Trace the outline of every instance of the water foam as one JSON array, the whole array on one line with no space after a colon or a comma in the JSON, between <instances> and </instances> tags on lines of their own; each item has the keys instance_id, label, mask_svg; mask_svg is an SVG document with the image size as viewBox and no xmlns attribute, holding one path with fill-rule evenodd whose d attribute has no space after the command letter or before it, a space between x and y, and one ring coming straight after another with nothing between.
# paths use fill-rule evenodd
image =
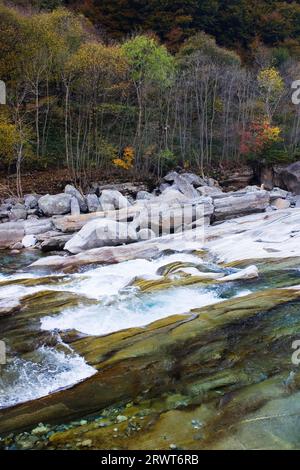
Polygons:
<instances>
[{"instance_id":1,"label":"water foam","mask_svg":"<svg viewBox=\"0 0 300 470\"><path fill-rule=\"evenodd\" d=\"M45 330L52 330L57 329L61 330L74 329L89 335L103 335L127 328L144 326L156 320L175 314L181 314L187 312L192 309L216 303L221 301L215 293L195 288L177 288L164 291L158 293L148 294L125 293L117 299L107 299L105 301L87 308L68 309L61 314L56 316L48 316L41 319L41 327Z\"/></svg>"},{"instance_id":2,"label":"water foam","mask_svg":"<svg viewBox=\"0 0 300 470\"><path fill-rule=\"evenodd\" d=\"M0 408L6 408L24 402L42 397L61 389L69 387L95 374L95 369L90 366L79 356L73 353L69 355L46 347L42 347L36 352L37 362L19 358L15 358L6 365L2 367L0 378Z\"/></svg>"}]
</instances>

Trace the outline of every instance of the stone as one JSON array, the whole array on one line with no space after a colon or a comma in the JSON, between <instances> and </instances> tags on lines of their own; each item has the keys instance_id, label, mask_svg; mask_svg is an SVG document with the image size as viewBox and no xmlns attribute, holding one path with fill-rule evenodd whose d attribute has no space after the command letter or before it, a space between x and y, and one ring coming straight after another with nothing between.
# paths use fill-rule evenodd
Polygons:
<instances>
[{"instance_id":1,"label":"stone","mask_svg":"<svg viewBox=\"0 0 300 470\"><path fill-rule=\"evenodd\" d=\"M137 235L135 230L126 224L107 219L98 219L87 223L71 240L66 243L65 249L71 253L76 254L86 250L107 246L115 246L130 243L137 241Z\"/></svg>"},{"instance_id":2,"label":"stone","mask_svg":"<svg viewBox=\"0 0 300 470\"><path fill-rule=\"evenodd\" d=\"M99 196L103 190L114 190L118 191L125 196L130 196L135 198L137 193L140 191L147 191L148 189L147 185L145 183L141 182L127 182L123 183L117 183L101 185L97 185L97 190L93 192L99 193Z\"/></svg>"},{"instance_id":3,"label":"stone","mask_svg":"<svg viewBox=\"0 0 300 470\"><path fill-rule=\"evenodd\" d=\"M217 187L205 186L200 186L202 187L198 187L197 190L201 196L208 196L213 198L214 196L223 194L222 190L221 189Z\"/></svg>"},{"instance_id":4,"label":"stone","mask_svg":"<svg viewBox=\"0 0 300 470\"><path fill-rule=\"evenodd\" d=\"M215 220L224 220L229 218L241 216L252 213L265 211L269 204L270 198L268 191L260 190L262 191L249 192L245 193L241 192L235 193L231 193L220 198L214 199L214 216Z\"/></svg>"},{"instance_id":5,"label":"stone","mask_svg":"<svg viewBox=\"0 0 300 470\"><path fill-rule=\"evenodd\" d=\"M72 235L63 235L58 233L60 232L52 232L54 233L49 232L48 234L46 233L44 238L41 243L41 250L44 252L58 251L62 251L63 250L65 245L72 237Z\"/></svg>"},{"instance_id":6,"label":"stone","mask_svg":"<svg viewBox=\"0 0 300 470\"><path fill-rule=\"evenodd\" d=\"M160 201L170 205L170 206L175 204L188 203L189 201L187 197L179 191L178 190L173 188L174 187L169 187L159 196L149 203L156 203L160 202Z\"/></svg>"},{"instance_id":7,"label":"stone","mask_svg":"<svg viewBox=\"0 0 300 470\"><path fill-rule=\"evenodd\" d=\"M252 265L242 270L237 272L230 275L225 276L222 278L218 279L218 282L229 282L238 280L242 280L253 279L259 277L259 274L258 269L256 266Z\"/></svg>"},{"instance_id":8,"label":"stone","mask_svg":"<svg viewBox=\"0 0 300 470\"><path fill-rule=\"evenodd\" d=\"M281 209L285 209L289 208L291 204L289 200L280 198L278 198L272 202L272 206L279 210Z\"/></svg>"},{"instance_id":9,"label":"stone","mask_svg":"<svg viewBox=\"0 0 300 470\"><path fill-rule=\"evenodd\" d=\"M41 423L37 426L39 427L34 428L31 432L31 434L36 435L41 435L45 434L49 432L49 427L44 425L45 424Z\"/></svg>"},{"instance_id":10,"label":"stone","mask_svg":"<svg viewBox=\"0 0 300 470\"><path fill-rule=\"evenodd\" d=\"M10 252L14 252L14 251L18 253L20 249L21 251L24 247L22 243L23 242L19 242L15 243L15 244L11 246L11 250L13 250Z\"/></svg>"},{"instance_id":11,"label":"stone","mask_svg":"<svg viewBox=\"0 0 300 470\"><path fill-rule=\"evenodd\" d=\"M119 191L113 190L103 190L100 197L100 203L103 211L107 211L127 208L131 205L130 204L126 197L122 195Z\"/></svg>"},{"instance_id":12,"label":"stone","mask_svg":"<svg viewBox=\"0 0 300 470\"><path fill-rule=\"evenodd\" d=\"M287 193L289 192L277 187L274 187L270 192L270 200L271 202L279 198L286 199L289 193Z\"/></svg>"},{"instance_id":13,"label":"stone","mask_svg":"<svg viewBox=\"0 0 300 470\"><path fill-rule=\"evenodd\" d=\"M213 213L212 198L205 198L198 196L197 202L193 204L189 203L177 204L171 204L160 197L155 200L155 202L144 206L140 211L137 217L135 217L131 225L135 230L151 229L157 236L174 233L178 233L186 229L194 228L193 225L198 221L203 223L204 219L206 216L210 217Z\"/></svg>"},{"instance_id":14,"label":"stone","mask_svg":"<svg viewBox=\"0 0 300 470\"><path fill-rule=\"evenodd\" d=\"M9 214L10 214L8 210L4 209L0 209L0 217L1 221L3 219L7 219L9 218Z\"/></svg>"},{"instance_id":15,"label":"stone","mask_svg":"<svg viewBox=\"0 0 300 470\"><path fill-rule=\"evenodd\" d=\"M77 198L73 196L72 195L71 202L71 214L72 216L76 216L80 215L80 206Z\"/></svg>"},{"instance_id":16,"label":"stone","mask_svg":"<svg viewBox=\"0 0 300 470\"><path fill-rule=\"evenodd\" d=\"M98 198L96 194L88 194L86 197L88 209L89 213L98 212L102 210L99 199Z\"/></svg>"},{"instance_id":17,"label":"stone","mask_svg":"<svg viewBox=\"0 0 300 470\"><path fill-rule=\"evenodd\" d=\"M149 240L156 237L156 235L154 231L150 229L144 228L145 229L141 229L137 234L138 238L139 241L148 240Z\"/></svg>"},{"instance_id":18,"label":"stone","mask_svg":"<svg viewBox=\"0 0 300 470\"><path fill-rule=\"evenodd\" d=\"M33 235L25 235L22 240L22 244L24 248L27 248L32 247L36 245L37 241L36 237Z\"/></svg>"},{"instance_id":19,"label":"stone","mask_svg":"<svg viewBox=\"0 0 300 470\"><path fill-rule=\"evenodd\" d=\"M165 179L163 180L169 183L173 183L176 179L178 175L178 173L174 171L169 172L167 175L165 175L163 179Z\"/></svg>"},{"instance_id":20,"label":"stone","mask_svg":"<svg viewBox=\"0 0 300 470\"><path fill-rule=\"evenodd\" d=\"M24 220L27 218L27 212L24 206L18 206L20 207L15 206L14 209L13 207L9 213L9 218L11 221Z\"/></svg>"},{"instance_id":21,"label":"stone","mask_svg":"<svg viewBox=\"0 0 300 470\"><path fill-rule=\"evenodd\" d=\"M150 200L154 198L154 195L150 193L147 191L139 191L136 196L136 200Z\"/></svg>"},{"instance_id":22,"label":"stone","mask_svg":"<svg viewBox=\"0 0 300 470\"><path fill-rule=\"evenodd\" d=\"M72 185L67 185L65 188L64 192L69 195L77 199L80 209L80 211L85 213L88 209L87 204L83 195Z\"/></svg>"},{"instance_id":23,"label":"stone","mask_svg":"<svg viewBox=\"0 0 300 470\"><path fill-rule=\"evenodd\" d=\"M36 209L38 206L38 198L36 195L30 194L29 195L25 195L24 200L25 207L27 210L32 209Z\"/></svg>"},{"instance_id":24,"label":"stone","mask_svg":"<svg viewBox=\"0 0 300 470\"><path fill-rule=\"evenodd\" d=\"M50 218L46 218L44 219L30 219L25 221L24 224L25 235L36 235L47 232L53 228L53 223L51 219Z\"/></svg>"},{"instance_id":25,"label":"stone","mask_svg":"<svg viewBox=\"0 0 300 470\"><path fill-rule=\"evenodd\" d=\"M283 182L287 190L297 195L300 195L300 161L298 161L288 166L282 171L280 176L281 176Z\"/></svg>"},{"instance_id":26,"label":"stone","mask_svg":"<svg viewBox=\"0 0 300 470\"><path fill-rule=\"evenodd\" d=\"M177 175L175 179L174 183L177 189L189 199L191 200L199 198L199 193L189 181L181 175Z\"/></svg>"},{"instance_id":27,"label":"stone","mask_svg":"<svg viewBox=\"0 0 300 470\"><path fill-rule=\"evenodd\" d=\"M205 180L199 176L193 173L183 173L179 175L181 176L180 177L186 180L186 182L192 185L196 188L200 186L206 185L205 184ZM176 183L176 180L175 181Z\"/></svg>"},{"instance_id":28,"label":"stone","mask_svg":"<svg viewBox=\"0 0 300 470\"><path fill-rule=\"evenodd\" d=\"M70 194L63 193L55 195L46 195L41 197L38 202L39 208L46 216L61 215L70 213L71 207L71 201L72 197Z\"/></svg>"},{"instance_id":29,"label":"stone","mask_svg":"<svg viewBox=\"0 0 300 470\"><path fill-rule=\"evenodd\" d=\"M7 248L8 248L16 243L21 241L25 235L24 222L20 221L16 221L18 222L9 222L0 224L0 249Z\"/></svg>"},{"instance_id":30,"label":"stone","mask_svg":"<svg viewBox=\"0 0 300 470\"><path fill-rule=\"evenodd\" d=\"M253 169L249 167L245 167L235 172L230 172L230 176L226 175L226 176L222 178L221 183L222 187L233 190L237 190L241 189L250 184L254 177L253 170Z\"/></svg>"}]
</instances>

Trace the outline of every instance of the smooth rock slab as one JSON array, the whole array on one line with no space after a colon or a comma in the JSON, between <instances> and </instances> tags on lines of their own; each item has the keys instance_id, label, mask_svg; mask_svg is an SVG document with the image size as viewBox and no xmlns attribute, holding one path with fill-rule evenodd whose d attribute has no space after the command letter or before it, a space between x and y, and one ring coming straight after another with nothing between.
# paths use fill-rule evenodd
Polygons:
<instances>
[{"instance_id":1,"label":"smooth rock slab","mask_svg":"<svg viewBox=\"0 0 300 470\"><path fill-rule=\"evenodd\" d=\"M113 220L103 219L95 220L88 223L69 241L65 244L65 249L71 253L76 254L86 250L107 246L115 246L130 243L137 241L137 236L136 231L131 228L126 224L117 222Z\"/></svg>"},{"instance_id":2,"label":"smooth rock slab","mask_svg":"<svg viewBox=\"0 0 300 470\"><path fill-rule=\"evenodd\" d=\"M214 205L215 209L214 214L215 220L223 220L252 213L265 211L268 206L270 200L270 196L268 192L264 190L260 190L262 191L257 191L245 193L240 192L236 193L232 193L227 196L214 199Z\"/></svg>"}]
</instances>

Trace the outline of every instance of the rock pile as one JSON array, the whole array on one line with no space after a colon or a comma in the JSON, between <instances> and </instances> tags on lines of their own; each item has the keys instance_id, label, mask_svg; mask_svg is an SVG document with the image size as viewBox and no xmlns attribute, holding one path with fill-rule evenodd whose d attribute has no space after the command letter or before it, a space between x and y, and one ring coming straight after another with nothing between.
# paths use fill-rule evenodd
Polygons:
<instances>
[{"instance_id":1,"label":"rock pile","mask_svg":"<svg viewBox=\"0 0 300 470\"><path fill-rule=\"evenodd\" d=\"M211 178L204 178L192 173L179 173L172 171L164 177L159 187L149 193L145 185L119 184L114 187L94 185L90 189L89 194L84 195L72 185L67 185L63 193L54 195L44 195L30 194L21 199L8 198L0 206L0 249L7 248L15 249L37 247L45 251L66 250L74 254L89 249L130 243L181 231L258 212L270 211L292 207L299 207L300 203L299 197L279 188L274 188L270 191L254 186L248 186L244 189L232 192L223 192L217 181Z\"/></svg>"}]
</instances>

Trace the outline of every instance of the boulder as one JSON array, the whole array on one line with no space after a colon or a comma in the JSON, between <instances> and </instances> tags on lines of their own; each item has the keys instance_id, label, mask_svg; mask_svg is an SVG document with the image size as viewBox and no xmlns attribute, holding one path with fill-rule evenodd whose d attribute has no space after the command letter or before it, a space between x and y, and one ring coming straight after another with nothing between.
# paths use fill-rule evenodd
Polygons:
<instances>
[{"instance_id":1,"label":"boulder","mask_svg":"<svg viewBox=\"0 0 300 470\"><path fill-rule=\"evenodd\" d=\"M129 196L136 197L136 194L140 191L147 191L148 189L147 185L145 183L139 182L126 182L124 183L118 183L101 185L97 185L96 188L95 192L100 194L98 195L100 195L103 190L115 190L120 192L125 196Z\"/></svg>"},{"instance_id":2,"label":"boulder","mask_svg":"<svg viewBox=\"0 0 300 470\"><path fill-rule=\"evenodd\" d=\"M187 197L183 194L177 190L171 187L169 187L159 196L153 200L153 203L157 203L159 201L163 202L170 205L183 203L187 203L189 202ZM149 202L152 203L152 201Z\"/></svg>"},{"instance_id":3,"label":"boulder","mask_svg":"<svg viewBox=\"0 0 300 470\"><path fill-rule=\"evenodd\" d=\"M208 196L213 198L214 196L218 195L222 195L223 193L221 189L217 187L205 186L200 186L202 187L198 187L197 190L201 196Z\"/></svg>"},{"instance_id":4,"label":"boulder","mask_svg":"<svg viewBox=\"0 0 300 470\"><path fill-rule=\"evenodd\" d=\"M85 213L88 209L87 204L83 195L72 185L67 185L65 188L65 194L68 194L73 197L77 199L80 209L80 211Z\"/></svg>"},{"instance_id":5,"label":"boulder","mask_svg":"<svg viewBox=\"0 0 300 470\"><path fill-rule=\"evenodd\" d=\"M62 251L64 249L65 245L72 237L71 235L61 235L57 235L51 236L45 239L41 244L41 250L44 252L58 251Z\"/></svg>"},{"instance_id":6,"label":"boulder","mask_svg":"<svg viewBox=\"0 0 300 470\"><path fill-rule=\"evenodd\" d=\"M98 198L96 194L88 194L86 197L88 209L89 213L101 211L102 209Z\"/></svg>"},{"instance_id":7,"label":"boulder","mask_svg":"<svg viewBox=\"0 0 300 470\"><path fill-rule=\"evenodd\" d=\"M204 179L193 173L183 173L179 175L178 175L188 183L192 185L196 188L200 186L205 185L205 183ZM176 183L176 180L175 181Z\"/></svg>"},{"instance_id":8,"label":"boulder","mask_svg":"<svg viewBox=\"0 0 300 470\"><path fill-rule=\"evenodd\" d=\"M154 195L150 193L147 191L139 191L136 196L136 200L150 200L154 198Z\"/></svg>"},{"instance_id":9,"label":"boulder","mask_svg":"<svg viewBox=\"0 0 300 470\"><path fill-rule=\"evenodd\" d=\"M0 218L1 220L5 219L9 219L9 211L5 209L1 209L0 207Z\"/></svg>"},{"instance_id":10,"label":"boulder","mask_svg":"<svg viewBox=\"0 0 300 470\"><path fill-rule=\"evenodd\" d=\"M250 184L254 177L253 170L249 167L245 167L235 172L231 172L229 176L227 174L224 178L224 175L221 181L221 185L229 190L237 190L241 189Z\"/></svg>"},{"instance_id":11,"label":"boulder","mask_svg":"<svg viewBox=\"0 0 300 470\"><path fill-rule=\"evenodd\" d=\"M22 240L22 244L24 248L27 248L32 247L36 245L37 241L36 237L33 235L25 235Z\"/></svg>"},{"instance_id":12,"label":"boulder","mask_svg":"<svg viewBox=\"0 0 300 470\"><path fill-rule=\"evenodd\" d=\"M39 208L46 216L61 215L70 213L71 207L71 201L72 197L70 194L63 193L55 195L46 195L41 197L38 202Z\"/></svg>"},{"instance_id":13,"label":"boulder","mask_svg":"<svg viewBox=\"0 0 300 470\"><path fill-rule=\"evenodd\" d=\"M38 198L36 195L30 194L29 195L25 195L24 200L25 207L27 210L32 209L36 209L38 206Z\"/></svg>"},{"instance_id":14,"label":"boulder","mask_svg":"<svg viewBox=\"0 0 300 470\"><path fill-rule=\"evenodd\" d=\"M290 205L291 205L289 200L281 198L277 198L276 200L272 202L272 206L279 210L284 209L286 209L290 207Z\"/></svg>"},{"instance_id":15,"label":"boulder","mask_svg":"<svg viewBox=\"0 0 300 470\"><path fill-rule=\"evenodd\" d=\"M0 224L0 249L8 248L16 243L21 241L25 235L24 224L24 222L20 221L16 222L9 222Z\"/></svg>"},{"instance_id":16,"label":"boulder","mask_svg":"<svg viewBox=\"0 0 300 470\"><path fill-rule=\"evenodd\" d=\"M47 231L52 230L53 226L52 220L50 219L32 219L24 221L24 225L25 235L36 235L47 232Z\"/></svg>"},{"instance_id":17,"label":"boulder","mask_svg":"<svg viewBox=\"0 0 300 470\"><path fill-rule=\"evenodd\" d=\"M175 171L172 171L170 172L166 175L165 176L163 179L168 183L173 183L179 174Z\"/></svg>"},{"instance_id":18,"label":"boulder","mask_svg":"<svg viewBox=\"0 0 300 470\"><path fill-rule=\"evenodd\" d=\"M300 195L300 161L297 162L292 164L285 168L281 173L281 177L284 184L287 190L297 195Z\"/></svg>"},{"instance_id":19,"label":"boulder","mask_svg":"<svg viewBox=\"0 0 300 470\"><path fill-rule=\"evenodd\" d=\"M71 202L71 214L72 216L76 216L80 215L80 206L77 198L73 196L72 195Z\"/></svg>"},{"instance_id":20,"label":"boulder","mask_svg":"<svg viewBox=\"0 0 300 470\"><path fill-rule=\"evenodd\" d=\"M192 184L185 178L181 175L177 175L175 180L174 182L177 189L189 199L191 200L199 198L199 194Z\"/></svg>"},{"instance_id":21,"label":"boulder","mask_svg":"<svg viewBox=\"0 0 300 470\"><path fill-rule=\"evenodd\" d=\"M276 187L274 187L270 192L270 200L271 202L279 198L286 199L289 194L288 192L280 188Z\"/></svg>"},{"instance_id":22,"label":"boulder","mask_svg":"<svg viewBox=\"0 0 300 470\"><path fill-rule=\"evenodd\" d=\"M268 192L264 190L259 191L230 193L219 198L214 199L214 216L215 220L223 220L231 218L245 215L257 212L265 211L269 204L270 196Z\"/></svg>"},{"instance_id":23,"label":"boulder","mask_svg":"<svg viewBox=\"0 0 300 470\"><path fill-rule=\"evenodd\" d=\"M9 218L11 221L18 220L25 220L27 217L27 211L23 205L19 204L18 204L14 207L13 207L9 213Z\"/></svg>"},{"instance_id":24,"label":"boulder","mask_svg":"<svg viewBox=\"0 0 300 470\"><path fill-rule=\"evenodd\" d=\"M107 211L127 208L131 205L130 204L126 197L122 195L119 191L113 190L103 190L101 195L100 198L100 203L103 210L103 211Z\"/></svg>"},{"instance_id":25,"label":"boulder","mask_svg":"<svg viewBox=\"0 0 300 470\"><path fill-rule=\"evenodd\" d=\"M71 253L76 254L86 250L107 246L115 246L130 243L137 241L137 236L136 231L125 223L122 223L107 219L98 219L87 223L72 239L65 244L65 249Z\"/></svg>"},{"instance_id":26,"label":"boulder","mask_svg":"<svg viewBox=\"0 0 300 470\"><path fill-rule=\"evenodd\" d=\"M211 198L198 198L197 202L193 203L175 203L171 204L162 199L163 200L158 201L162 197L155 199L155 203L146 204L143 208L140 209L140 213L136 216L131 225L136 230L144 230L151 229L155 234L157 236L175 233L191 229L197 226L203 226L206 217L210 217L214 210Z\"/></svg>"}]
</instances>

